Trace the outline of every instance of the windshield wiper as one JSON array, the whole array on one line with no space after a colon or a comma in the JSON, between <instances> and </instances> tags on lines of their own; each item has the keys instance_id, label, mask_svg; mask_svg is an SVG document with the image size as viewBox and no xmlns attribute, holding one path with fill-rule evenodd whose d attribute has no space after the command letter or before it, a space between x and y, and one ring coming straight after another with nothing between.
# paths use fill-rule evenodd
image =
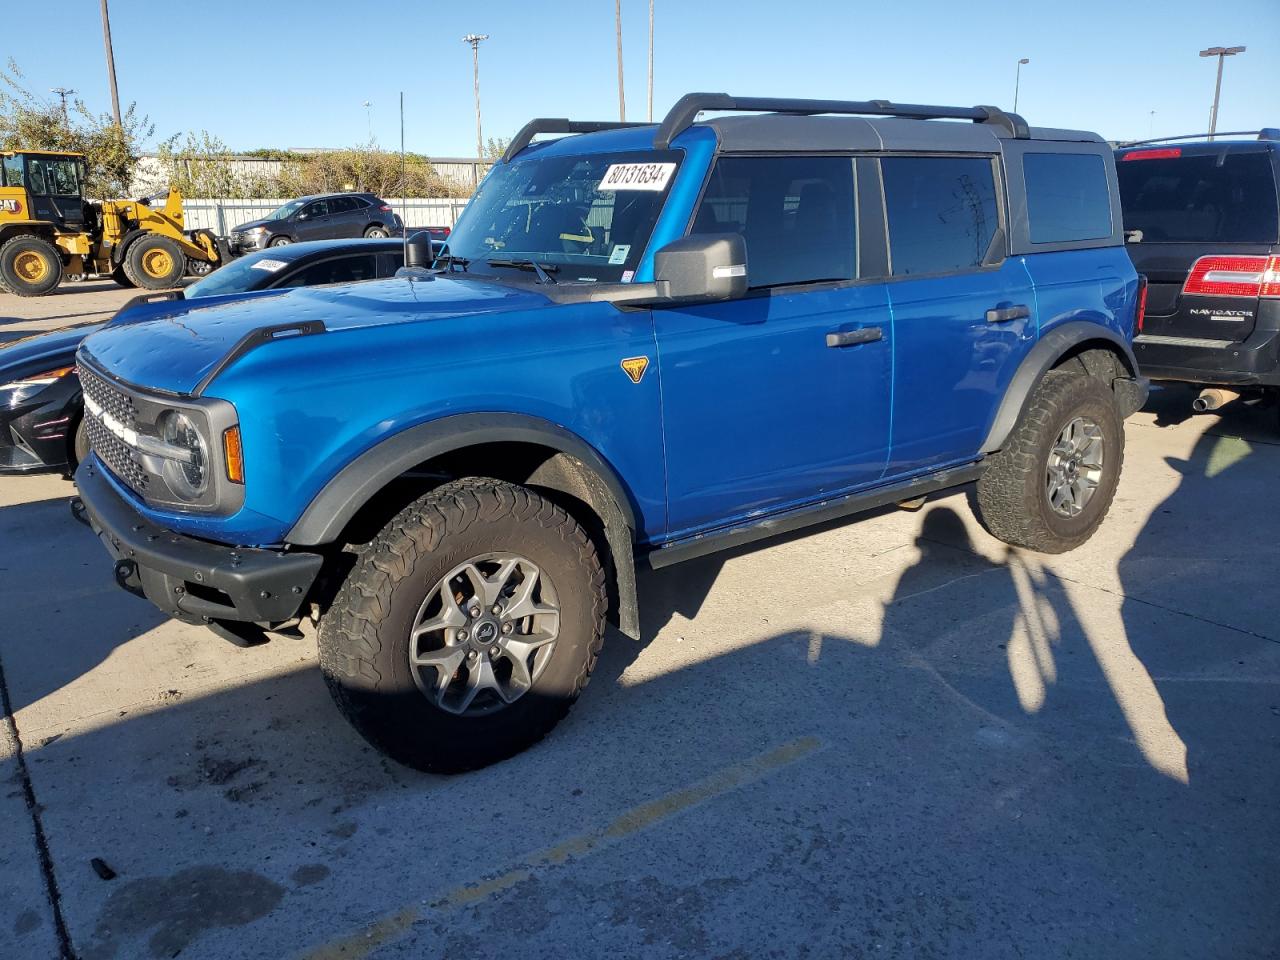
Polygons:
<instances>
[{"instance_id":1,"label":"windshield wiper","mask_svg":"<svg viewBox=\"0 0 1280 960\"><path fill-rule=\"evenodd\" d=\"M435 261L437 263L443 262L447 272L453 272L453 268L454 264L459 265L465 273L471 261L469 258L462 257L447 253L441 253L436 256Z\"/></svg>"},{"instance_id":2,"label":"windshield wiper","mask_svg":"<svg viewBox=\"0 0 1280 960\"><path fill-rule=\"evenodd\" d=\"M531 259L487 259L486 264L492 267L505 267L531 271L536 274L540 283L549 283L554 284L558 282L551 275L560 269L558 265L540 263Z\"/></svg>"}]
</instances>

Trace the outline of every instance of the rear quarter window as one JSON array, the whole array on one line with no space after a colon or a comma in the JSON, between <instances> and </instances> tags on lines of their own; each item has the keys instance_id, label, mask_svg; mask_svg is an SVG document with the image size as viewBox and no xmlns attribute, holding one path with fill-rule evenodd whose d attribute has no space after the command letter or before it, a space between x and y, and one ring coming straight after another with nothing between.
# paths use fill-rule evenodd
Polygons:
<instances>
[{"instance_id":1,"label":"rear quarter window","mask_svg":"<svg viewBox=\"0 0 1280 960\"><path fill-rule=\"evenodd\" d=\"M1117 170L1126 232L1141 231L1140 242L1276 243L1280 232L1278 224L1276 177L1269 152L1254 151L1126 160L1124 153L1118 157Z\"/></svg>"},{"instance_id":2,"label":"rear quarter window","mask_svg":"<svg viewBox=\"0 0 1280 960\"><path fill-rule=\"evenodd\" d=\"M1035 244L1105 239L1112 235L1112 214L1104 158L1095 154L1028 152L1023 155L1023 171L1026 190L1030 241Z\"/></svg>"}]
</instances>

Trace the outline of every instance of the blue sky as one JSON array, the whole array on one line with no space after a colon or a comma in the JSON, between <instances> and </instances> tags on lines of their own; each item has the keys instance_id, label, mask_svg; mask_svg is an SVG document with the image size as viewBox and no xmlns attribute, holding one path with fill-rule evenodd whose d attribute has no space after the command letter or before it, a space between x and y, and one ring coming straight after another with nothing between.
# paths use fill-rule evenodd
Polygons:
<instances>
[{"instance_id":1,"label":"blue sky","mask_svg":"<svg viewBox=\"0 0 1280 960\"><path fill-rule=\"evenodd\" d=\"M1248 45L1248 51L1226 62L1219 130L1280 126L1280 3L1275 0L1132 2L910 2L868 4L825 0L656 0L655 113L659 116L684 91L711 90L748 95L870 99L1012 107L1016 60L1026 56L1018 107L1032 124L1092 129L1111 139L1206 131L1216 62L1196 56L1207 45ZM371 112L373 134L386 146L398 145L397 97L404 89L408 148L441 157L475 153L470 48L460 40L468 32L491 34L480 50L485 136L509 136L533 115L615 120L617 103L612 0L500 0L463 4L392 0L224 0L218 2L110 0L121 100L135 102L156 124L156 137L205 128L235 148L349 145L367 139ZM97 0L61 0L56 18L39 3L6 4L3 55L16 57L32 90L73 86L93 109L109 109ZM623 0L628 119L645 119L647 0Z\"/></svg>"}]
</instances>

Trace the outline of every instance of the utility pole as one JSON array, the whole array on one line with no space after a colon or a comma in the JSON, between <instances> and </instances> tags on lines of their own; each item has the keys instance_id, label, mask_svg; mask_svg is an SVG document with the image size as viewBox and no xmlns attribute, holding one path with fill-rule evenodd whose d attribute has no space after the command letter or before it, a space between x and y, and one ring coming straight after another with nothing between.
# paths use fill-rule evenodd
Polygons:
<instances>
[{"instance_id":1,"label":"utility pole","mask_svg":"<svg viewBox=\"0 0 1280 960\"><path fill-rule=\"evenodd\" d=\"M489 39L489 35L469 34L462 39L471 45L473 52L473 78L476 126L476 154L478 162L483 162L484 156L484 148L482 134L478 58L478 47L481 42ZM477 167L477 186L478 184L478 171Z\"/></svg>"},{"instance_id":2,"label":"utility pole","mask_svg":"<svg viewBox=\"0 0 1280 960\"><path fill-rule=\"evenodd\" d=\"M654 0L649 0L648 47L648 77L647 118L648 122L653 122L654 58Z\"/></svg>"},{"instance_id":3,"label":"utility pole","mask_svg":"<svg viewBox=\"0 0 1280 960\"><path fill-rule=\"evenodd\" d=\"M1028 58L1022 58L1017 61L1015 80L1015 95L1013 103L1013 112L1017 113L1018 104L1020 81L1020 70L1022 65L1026 65L1030 62Z\"/></svg>"},{"instance_id":4,"label":"utility pole","mask_svg":"<svg viewBox=\"0 0 1280 960\"><path fill-rule=\"evenodd\" d=\"M108 75L114 121L117 128L122 129L122 124L110 28L108 5L108 0L100 0L100 5Z\"/></svg>"},{"instance_id":5,"label":"utility pole","mask_svg":"<svg viewBox=\"0 0 1280 960\"><path fill-rule=\"evenodd\" d=\"M1199 52L1199 56L1203 58L1216 56L1218 61L1214 96L1210 119L1209 140L1213 140L1216 130L1219 108L1220 93L1223 71L1223 64L1225 57L1245 52L1246 46L1236 46L1234 47L1211 47Z\"/></svg>"},{"instance_id":6,"label":"utility pole","mask_svg":"<svg viewBox=\"0 0 1280 960\"><path fill-rule=\"evenodd\" d=\"M61 98L61 111L63 116L64 124L68 119L67 103L67 97L72 94L78 92L73 89L62 87L55 88L51 88L51 92L57 95Z\"/></svg>"},{"instance_id":7,"label":"utility pole","mask_svg":"<svg viewBox=\"0 0 1280 960\"><path fill-rule=\"evenodd\" d=\"M625 100L623 70L622 25L621 20L621 0L615 0L616 45L617 49L617 67L619 102L619 120L625 122Z\"/></svg>"}]
</instances>

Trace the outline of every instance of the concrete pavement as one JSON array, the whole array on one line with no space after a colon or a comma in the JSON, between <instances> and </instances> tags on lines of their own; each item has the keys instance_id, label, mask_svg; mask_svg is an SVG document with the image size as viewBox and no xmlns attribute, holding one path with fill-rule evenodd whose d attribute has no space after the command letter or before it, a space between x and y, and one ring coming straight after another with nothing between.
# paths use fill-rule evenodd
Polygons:
<instances>
[{"instance_id":1,"label":"concrete pavement","mask_svg":"<svg viewBox=\"0 0 1280 960\"><path fill-rule=\"evenodd\" d=\"M610 635L595 678L568 720L537 748L493 768L453 779L416 774L379 757L347 727L327 698L310 637L244 651L159 615L113 585L106 553L65 508L71 485L53 477L0 480L0 657L17 744L0 727L0 939L14 956L249 958L570 957L1275 957L1280 950L1280 593L1280 513L1273 508L1280 447L1274 412L1235 405L1220 416L1186 417L1189 396L1172 390L1128 423L1128 458L1117 501L1101 534L1076 553L1053 558L1006 549L975 525L964 492L932 499L918 514L896 511L648 575L641 584L645 643Z\"/></svg>"}]
</instances>

